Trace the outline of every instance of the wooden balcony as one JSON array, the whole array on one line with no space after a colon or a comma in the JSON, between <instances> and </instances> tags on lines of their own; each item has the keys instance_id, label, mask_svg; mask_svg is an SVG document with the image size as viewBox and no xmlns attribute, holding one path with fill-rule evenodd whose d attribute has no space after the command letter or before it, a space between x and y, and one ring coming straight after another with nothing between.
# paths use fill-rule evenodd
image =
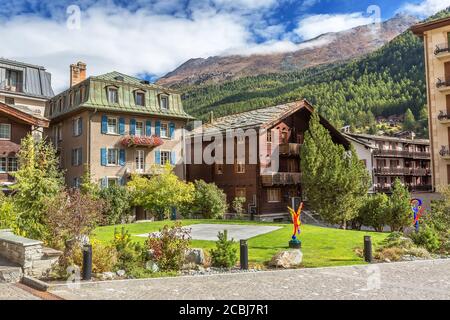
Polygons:
<instances>
[{"instance_id":1,"label":"wooden balcony","mask_svg":"<svg viewBox=\"0 0 450 320\"><path fill-rule=\"evenodd\" d=\"M285 144L280 144L279 149L280 155L297 156L301 155L300 154L300 152L301 144L292 143L289 143Z\"/></svg>"},{"instance_id":2,"label":"wooden balcony","mask_svg":"<svg viewBox=\"0 0 450 320\"><path fill-rule=\"evenodd\" d=\"M300 184L301 178L301 173L278 173L266 174L262 174L262 182L263 186L268 186L289 185L295 185Z\"/></svg>"},{"instance_id":3,"label":"wooden balcony","mask_svg":"<svg viewBox=\"0 0 450 320\"><path fill-rule=\"evenodd\" d=\"M404 167L400 168L374 168L374 171L375 175L384 176L430 176L431 174L431 170L426 168L419 168Z\"/></svg>"},{"instance_id":4,"label":"wooden balcony","mask_svg":"<svg viewBox=\"0 0 450 320\"><path fill-rule=\"evenodd\" d=\"M432 185L425 184L421 185L411 185L407 184L408 190L411 192L430 192L433 190ZM375 185L374 190L375 192L382 193L392 193L392 187L389 185Z\"/></svg>"},{"instance_id":5,"label":"wooden balcony","mask_svg":"<svg viewBox=\"0 0 450 320\"><path fill-rule=\"evenodd\" d=\"M374 150L374 156L390 157L407 158L411 158L413 157L413 153L409 151L401 150L395 150L387 149L389 150L383 149L378 149Z\"/></svg>"}]
</instances>

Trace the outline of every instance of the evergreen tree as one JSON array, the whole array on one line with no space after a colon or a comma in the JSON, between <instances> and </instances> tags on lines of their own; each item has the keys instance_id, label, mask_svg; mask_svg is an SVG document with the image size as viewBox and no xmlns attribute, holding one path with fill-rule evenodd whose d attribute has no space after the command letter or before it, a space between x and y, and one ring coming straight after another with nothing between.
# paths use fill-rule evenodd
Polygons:
<instances>
[{"instance_id":1,"label":"evergreen tree","mask_svg":"<svg viewBox=\"0 0 450 320\"><path fill-rule=\"evenodd\" d=\"M414 116L411 110L408 108L405 114L405 118L404 120L403 127L405 130L409 130L414 131L416 127L416 121Z\"/></svg>"},{"instance_id":2,"label":"evergreen tree","mask_svg":"<svg viewBox=\"0 0 450 320\"><path fill-rule=\"evenodd\" d=\"M301 150L301 166L303 174L302 185L309 204L327 223L339 224L346 229L347 222L356 217L369 187L370 179L367 170L363 164L358 158L352 146L348 151L341 145L333 143L330 133L320 123L320 119L317 113L313 113L309 125L309 129L305 135L305 140Z\"/></svg>"},{"instance_id":3,"label":"evergreen tree","mask_svg":"<svg viewBox=\"0 0 450 320\"><path fill-rule=\"evenodd\" d=\"M17 212L17 219L16 223L21 235L31 238L47 241L49 235L45 220L49 202L52 198L62 191L64 182L63 177L63 173L59 168L59 162L54 148L44 140L36 141L29 133L21 142L21 146L18 155L18 161L19 169L14 175L17 183L11 187L17 192L14 196L14 207Z\"/></svg>"},{"instance_id":4,"label":"evergreen tree","mask_svg":"<svg viewBox=\"0 0 450 320\"><path fill-rule=\"evenodd\" d=\"M406 227L412 224L413 218L410 203L411 196L406 186L404 186L398 178L394 181L393 192L390 198L389 205L389 216L388 221L392 231L402 231Z\"/></svg>"}]
</instances>

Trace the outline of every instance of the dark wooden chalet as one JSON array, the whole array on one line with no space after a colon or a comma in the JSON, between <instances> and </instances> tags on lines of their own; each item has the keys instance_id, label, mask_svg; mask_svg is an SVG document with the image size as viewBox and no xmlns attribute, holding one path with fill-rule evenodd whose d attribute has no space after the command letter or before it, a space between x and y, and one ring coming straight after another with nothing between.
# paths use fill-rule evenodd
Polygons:
<instances>
[{"instance_id":1,"label":"dark wooden chalet","mask_svg":"<svg viewBox=\"0 0 450 320\"><path fill-rule=\"evenodd\" d=\"M227 129L254 129L258 131L263 128L272 134L267 134L267 144L262 145L261 141L257 138L257 148L259 154L263 148L267 148L267 156L270 156L272 148L272 138L278 130L280 143L279 148L279 170L275 173L266 174L262 173L264 165L259 158L256 164L249 164L249 139L245 137L246 157L245 164L241 163L229 164L215 164L209 165L204 162L200 164L187 164L187 181L202 179L208 182L215 182L226 194L229 205L237 197L246 197L245 213L251 220L276 221L286 219L288 212L287 206L291 205L293 199L302 200L301 176L308 173L300 173L300 149L304 139L304 135L308 128L313 107L305 100L236 114L217 119L212 119L210 123L203 125L203 133L213 130L218 131L225 137ZM321 118L322 125L328 129L332 136L334 142L348 147L349 143L342 134L323 118ZM193 137L198 133L192 133L191 138L191 148L187 148L186 157L194 163L195 150L193 146ZM243 143L234 138L235 156L238 143ZM210 144L209 140L202 145L203 150ZM224 146L224 157L226 157L226 147Z\"/></svg>"}]
</instances>

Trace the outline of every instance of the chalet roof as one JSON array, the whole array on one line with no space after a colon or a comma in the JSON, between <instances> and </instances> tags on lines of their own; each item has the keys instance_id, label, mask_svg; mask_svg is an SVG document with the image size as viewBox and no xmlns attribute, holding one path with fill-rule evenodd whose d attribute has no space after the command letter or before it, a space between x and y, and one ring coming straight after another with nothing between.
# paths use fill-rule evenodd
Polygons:
<instances>
[{"instance_id":1,"label":"chalet roof","mask_svg":"<svg viewBox=\"0 0 450 320\"><path fill-rule=\"evenodd\" d=\"M0 102L0 111L20 121L24 122L28 124L46 128L49 127L49 120L25 106L15 105L11 105Z\"/></svg>"},{"instance_id":2,"label":"chalet roof","mask_svg":"<svg viewBox=\"0 0 450 320\"><path fill-rule=\"evenodd\" d=\"M376 147L372 144L357 137L352 136L351 134L347 134L343 133L344 137L345 137L349 140L362 145L368 148L375 149Z\"/></svg>"},{"instance_id":3,"label":"chalet roof","mask_svg":"<svg viewBox=\"0 0 450 320\"><path fill-rule=\"evenodd\" d=\"M224 131L228 129L235 129L256 128L266 126L273 122L281 119L308 105L311 108L310 104L306 100L302 100L285 104L248 111L240 113L234 114L219 118L213 120L213 123L208 123L203 125L204 132L215 130Z\"/></svg>"},{"instance_id":4,"label":"chalet roof","mask_svg":"<svg viewBox=\"0 0 450 320\"><path fill-rule=\"evenodd\" d=\"M382 136L366 134L357 134L351 133L353 134L346 134L349 136L354 137L360 139L358 140L365 139L375 141L381 141L396 142L412 144L429 145L430 141L427 139L413 139L415 140L410 139L400 138L396 137Z\"/></svg>"},{"instance_id":5,"label":"chalet roof","mask_svg":"<svg viewBox=\"0 0 450 320\"><path fill-rule=\"evenodd\" d=\"M224 132L229 129L249 129L270 128L291 115L300 110L307 110L308 113L313 113L314 109L306 99L280 105L253 110L235 114L215 119L210 123L205 124L201 127L194 129L191 133L191 135L197 135L201 134L200 129L203 129L203 135L211 135L217 132L217 131ZM324 118L320 116L321 124L330 131L337 141L347 147L350 145L348 139L339 131L335 128Z\"/></svg>"},{"instance_id":6,"label":"chalet roof","mask_svg":"<svg viewBox=\"0 0 450 320\"><path fill-rule=\"evenodd\" d=\"M0 58L0 91L3 92L12 93L18 95L28 96L38 98L47 99L55 95L51 86L51 74L47 72L44 67L21 62L2 58ZM14 70L21 71L23 75L23 92L12 92L6 89L6 70Z\"/></svg>"},{"instance_id":7,"label":"chalet roof","mask_svg":"<svg viewBox=\"0 0 450 320\"><path fill-rule=\"evenodd\" d=\"M409 29L416 35L419 36L423 36L423 34L427 31L439 28L450 25L450 17L446 17L441 19L429 21L429 22L420 23L413 26Z\"/></svg>"}]
</instances>

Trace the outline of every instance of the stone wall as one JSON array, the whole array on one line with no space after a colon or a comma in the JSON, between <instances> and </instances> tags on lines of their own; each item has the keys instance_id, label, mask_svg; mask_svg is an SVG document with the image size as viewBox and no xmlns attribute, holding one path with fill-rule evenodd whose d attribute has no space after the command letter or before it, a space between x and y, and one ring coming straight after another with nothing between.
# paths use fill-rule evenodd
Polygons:
<instances>
[{"instance_id":1,"label":"stone wall","mask_svg":"<svg viewBox=\"0 0 450 320\"><path fill-rule=\"evenodd\" d=\"M43 247L43 242L22 237L15 235L9 230L0 230L0 256L9 261L22 267L24 274L36 276L41 276L56 263L61 253L58 251Z\"/></svg>"}]
</instances>

